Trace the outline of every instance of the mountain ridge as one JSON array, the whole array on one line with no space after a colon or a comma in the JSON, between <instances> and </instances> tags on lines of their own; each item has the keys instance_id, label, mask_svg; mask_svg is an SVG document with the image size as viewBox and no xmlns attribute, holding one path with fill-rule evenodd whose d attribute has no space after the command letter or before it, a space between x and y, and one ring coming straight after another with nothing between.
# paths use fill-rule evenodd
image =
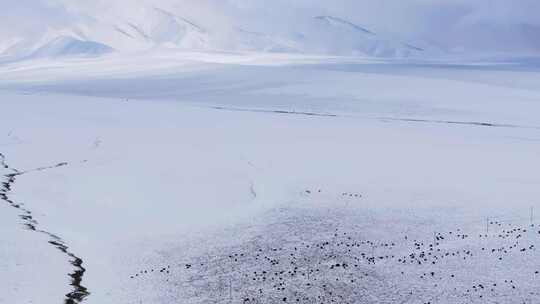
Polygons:
<instances>
[{"instance_id":1,"label":"mountain ridge","mask_svg":"<svg viewBox=\"0 0 540 304\"><path fill-rule=\"evenodd\" d=\"M403 57L418 56L423 49L415 46L411 43L403 43L398 39L388 38L342 17L330 15L314 15L306 19L298 18L305 26L296 28L292 26L280 32L270 28L261 29L247 24L238 24L225 22L214 24L207 19L203 20L188 16L190 12L152 5L148 5L132 13L128 12L107 12L103 15L90 16L84 21L58 29L47 29L42 35L28 38L23 37L15 46L0 48L0 57L23 58L54 58L71 56L99 56L114 52L137 51L163 47L171 49L205 51L243 51L286 52L312 54L379 57Z\"/></svg>"}]
</instances>

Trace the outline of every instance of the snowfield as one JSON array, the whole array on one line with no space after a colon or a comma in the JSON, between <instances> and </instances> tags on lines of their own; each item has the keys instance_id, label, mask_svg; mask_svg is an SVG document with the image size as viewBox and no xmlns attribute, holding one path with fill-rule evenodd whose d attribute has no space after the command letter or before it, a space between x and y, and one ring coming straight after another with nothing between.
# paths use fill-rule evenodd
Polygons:
<instances>
[{"instance_id":1,"label":"snowfield","mask_svg":"<svg viewBox=\"0 0 540 304\"><path fill-rule=\"evenodd\" d=\"M540 71L534 62L500 61L428 62L339 57L249 53L147 52L90 58L44 59L0 64L0 245L0 303L325 303L540 303L540 268L540 160Z\"/></svg>"}]
</instances>

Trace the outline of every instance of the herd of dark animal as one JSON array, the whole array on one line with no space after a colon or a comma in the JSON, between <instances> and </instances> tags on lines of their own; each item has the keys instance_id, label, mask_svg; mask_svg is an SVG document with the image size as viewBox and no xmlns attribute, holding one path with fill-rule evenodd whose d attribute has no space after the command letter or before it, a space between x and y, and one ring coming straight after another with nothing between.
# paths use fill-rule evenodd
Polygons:
<instances>
[{"instance_id":1,"label":"herd of dark animal","mask_svg":"<svg viewBox=\"0 0 540 304\"><path fill-rule=\"evenodd\" d=\"M129 277L139 284L159 284L163 286L164 300L183 299L184 303L424 303L540 303L540 257L537 252L536 244L540 239L540 229L533 225L522 225L492 221L488 223L489 232L476 233L459 228L434 233L428 238L421 239L409 234L390 235L388 240L366 238L366 234L345 223L339 213L323 213L313 216L304 211L287 211L289 215L238 245L228 248L214 248L201 255L192 257L188 262L179 262L139 271ZM351 193L342 193L348 197Z\"/></svg>"}]
</instances>

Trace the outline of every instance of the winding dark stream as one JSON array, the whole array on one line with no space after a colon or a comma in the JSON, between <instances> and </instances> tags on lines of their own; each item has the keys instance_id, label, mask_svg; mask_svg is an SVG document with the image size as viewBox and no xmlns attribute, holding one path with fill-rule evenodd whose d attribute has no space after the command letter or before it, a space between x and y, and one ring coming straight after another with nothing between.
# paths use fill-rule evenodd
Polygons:
<instances>
[{"instance_id":1,"label":"winding dark stream","mask_svg":"<svg viewBox=\"0 0 540 304\"><path fill-rule=\"evenodd\" d=\"M39 229L39 224L34 218L31 211L24 206L24 204L14 202L9 196L13 185L16 181L17 177L32 172L41 171L65 166L69 163L60 163L53 166L36 168L32 170L22 171L12 168L7 164L5 155L0 152L0 166L13 172L3 175L4 180L0 184L0 199L19 211L19 215L26 229L42 234L47 235L49 239L49 243L68 257L70 263L74 268L72 272L68 274L71 279L71 291L66 294L63 302L66 304L77 304L83 302L90 294L87 288L82 284L84 275L86 270L83 266L83 260L72 252L63 240L58 236L48 231Z\"/></svg>"}]
</instances>

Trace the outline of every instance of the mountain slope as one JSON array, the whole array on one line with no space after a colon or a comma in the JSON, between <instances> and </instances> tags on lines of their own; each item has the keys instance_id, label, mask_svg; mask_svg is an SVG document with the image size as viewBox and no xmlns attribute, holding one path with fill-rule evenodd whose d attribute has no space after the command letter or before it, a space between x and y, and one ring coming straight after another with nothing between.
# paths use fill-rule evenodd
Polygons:
<instances>
[{"instance_id":1,"label":"mountain slope","mask_svg":"<svg viewBox=\"0 0 540 304\"><path fill-rule=\"evenodd\" d=\"M114 49L104 44L98 42L81 40L67 36L61 36L45 44L33 52L29 57L33 58L54 57L77 56L100 56L114 51Z\"/></svg>"},{"instance_id":2,"label":"mountain slope","mask_svg":"<svg viewBox=\"0 0 540 304\"><path fill-rule=\"evenodd\" d=\"M115 31L126 37L139 43L153 46L158 45L165 45L173 47L186 48L190 49L197 48L205 48L208 40L208 34L203 27L188 19L163 9L154 7L144 12L144 17L133 20L128 20L109 26Z\"/></svg>"},{"instance_id":3,"label":"mountain slope","mask_svg":"<svg viewBox=\"0 0 540 304\"><path fill-rule=\"evenodd\" d=\"M314 17L315 24L312 26L315 30L315 36L319 37L319 44L327 48L328 52L349 55L364 55L378 57L404 57L420 55L423 49L409 44L380 35L366 28L344 19L332 16L318 16Z\"/></svg>"}]
</instances>

